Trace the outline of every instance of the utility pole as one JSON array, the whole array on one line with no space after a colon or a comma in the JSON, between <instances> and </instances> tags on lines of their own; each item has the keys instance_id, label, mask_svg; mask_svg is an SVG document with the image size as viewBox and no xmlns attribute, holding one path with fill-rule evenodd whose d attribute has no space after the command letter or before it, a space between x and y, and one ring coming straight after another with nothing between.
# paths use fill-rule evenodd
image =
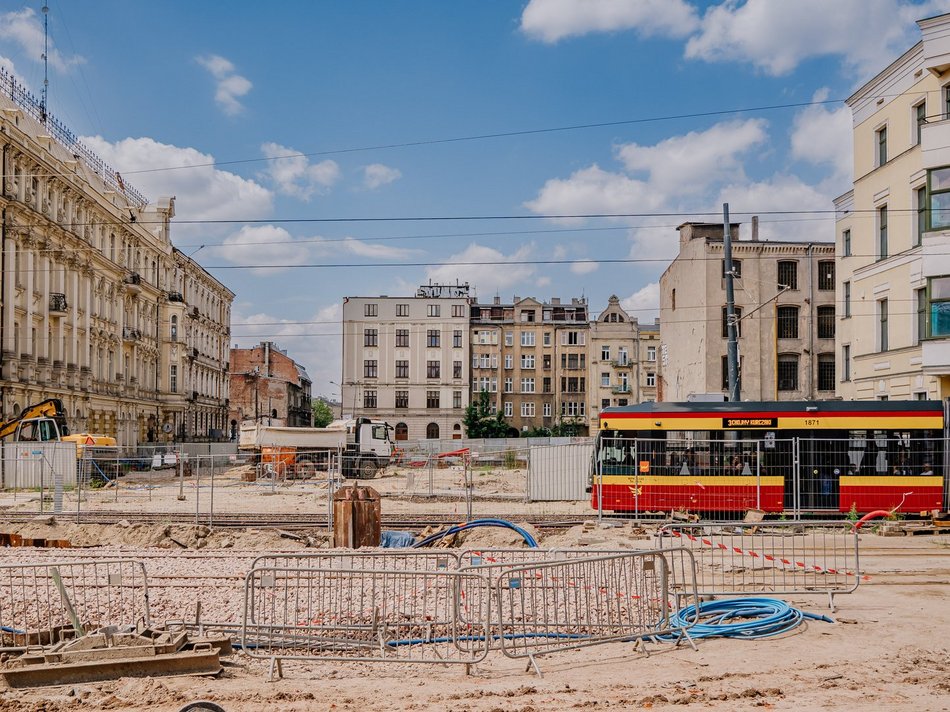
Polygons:
<instances>
[{"instance_id":1,"label":"utility pole","mask_svg":"<svg viewBox=\"0 0 950 712\"><path fill-rule=\"evenodd\" d=\"M729 204L724 202L723 207L724 239L724 258L726 289L727 346L727 356L729 401L736 402L740 401L740 381L738 355L738 325L735 312L734 287L734 274L733 269L731 227L729 217Z\"/></svg>"}]
</instances>

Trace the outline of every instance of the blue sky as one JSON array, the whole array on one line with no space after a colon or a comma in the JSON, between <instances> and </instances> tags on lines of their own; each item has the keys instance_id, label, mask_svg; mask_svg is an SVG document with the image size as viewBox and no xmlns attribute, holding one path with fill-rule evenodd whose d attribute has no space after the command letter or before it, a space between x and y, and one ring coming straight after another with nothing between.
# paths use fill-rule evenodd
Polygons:
<instances>
[{"instance_id":1,"label":"blue sky","mask_svg":"<svg viewBox=\"0 0 950 712\"><path fill-rule=\"evenodd\" d=\"M840 100L920 38L914 20L950 10L950 0L753 0L719 3L682 0L374 1L195 2L191 1L50 0L49 109L150 199L176 195L177 220L172 239L235 292L231 342L244 346L271 339L309 370L316 394L335 394L340 371L340 312L344 296L411 294L426 281L469 281L480 296L587 297L594 316L615 293L633 314L650 323L658 311L657 279L676 251L678 222L711 218L727 200L737 221L753 213L789 212L762 217L763 238L833 240L833 223L801 212L830 209L832 198L848 189L851 171L850 114ZM38 93L43 83L41 3L0 2L0 63ZM613 122L610 126L454 141L441 140ZM554 220L542 216L602 213L671 216ZM410 221L390 218L500 216L496 219ZM734 110L829 101L784 109ZM640 120L716 112L722 114L644 121Z\"/></svg>"}]
</instances>

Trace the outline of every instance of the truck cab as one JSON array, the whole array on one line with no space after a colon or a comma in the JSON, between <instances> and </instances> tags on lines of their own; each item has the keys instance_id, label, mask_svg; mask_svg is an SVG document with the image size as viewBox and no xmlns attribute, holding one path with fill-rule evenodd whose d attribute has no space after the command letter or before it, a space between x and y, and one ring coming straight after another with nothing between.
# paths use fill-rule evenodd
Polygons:
<instances>
[{"instance_id":1,"label":"truck cab","mask_svg":"<svg viewBox=\"0 0 950 712\"><path fill-rule=\"evenodd\" d=\"M376 421L361 417L356 419L354 430L354 442L358 445L357 449L364 458L371 454L376 459L379 470L389 465L393 450L393 442L389 432L394 429L383 421Z\"/></svg>"}]
</instances>

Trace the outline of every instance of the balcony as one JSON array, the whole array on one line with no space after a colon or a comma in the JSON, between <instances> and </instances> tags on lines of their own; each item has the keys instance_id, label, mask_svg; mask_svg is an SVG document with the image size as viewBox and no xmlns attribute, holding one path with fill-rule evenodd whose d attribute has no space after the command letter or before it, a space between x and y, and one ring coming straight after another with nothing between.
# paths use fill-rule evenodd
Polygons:
<instances>
[{"instance_id":1,"label":"balcony","mask_svg":"<svg viewBox=\"0 0 950 712\"><path fill-rule=\"evenodd\" d=\"M611 392L614 394L627 394L631 393L631 389L630 385L620 385L612 387Z\"/></svg>"},{"instance_id":2,"label":"balcony","mask_svg":"<svg viewBox=\"0 0 950 712\"><path fill-rule=\"evenodd\" d=\"M625 368L633 368L633 362L628 359L617 359L610 362L613 367L622 369Z\"/></svg>"},{"instance_id":3,"label":"balcony","mask_svg":"<svg viewBox=\"0 0 950 712\"><path fill-rule=\"evenodd\" d=\"M50 316L65 316L68 309L68 305L65 294L61 293L51 293L49 300L49 310Z\"/></svg>"},{"instance_id":4,"label":"balcony","mask_svg":"<svg viewBox=\"0 0 950 712\"><path fill-rule=\"evenodd\" d=\"M197 347L193 347L189 349L186 349L185 353L185 357L193 360L197 358L199 354Z\"/></svg>"},{"instance_id":5,"label":"balcony","mask_svg":"<svg viewBox=\"0 0 950 712\"><path fill-rule=\"evenodd\" d=\"M123 340L133 342L140 340L143 334L138 330L127 326L123 328Z\"/></svg>"},{"instance_id":6,"label":"balcony","mask_svg":"<svg viewBox=\"0 0 950 712\"><path fill-rule=\"evenodd\" d=\"M921 126L921 148L922 168L929 169L950 165L950 119L931 119Z\"/></svg>"},{"instance_id":7,"label":"balcony","mask_svg":"<svg viewBox=\"0 0 950 712\"><path fill-rule=\"evenodd\" d=\"M191 318L197 319L198 318L200 314L199 310L197 306L192 306L189 311L188 314Z\"/></svg>"},{"instance_id":8,"label":"balcony","mask_svg":"<svg viewBox=\"0 0 950 712\"><path fill-rule=\"evenodd\" d=\"M141 276L137 273L131 273L123 279L126 286L126 291L133 294L138 294L141 290Z\"/></svg>"},{"instance_id":9,"label":"balcony","mask_svg":"<svg viewBox=\"0 0 950 712\"><path fill-rule=\"evenodd\" d=\"M170 303L183 303L184 301L182 293L178 292L167 292L167 298Z\"/></svg>"}]
</instances>

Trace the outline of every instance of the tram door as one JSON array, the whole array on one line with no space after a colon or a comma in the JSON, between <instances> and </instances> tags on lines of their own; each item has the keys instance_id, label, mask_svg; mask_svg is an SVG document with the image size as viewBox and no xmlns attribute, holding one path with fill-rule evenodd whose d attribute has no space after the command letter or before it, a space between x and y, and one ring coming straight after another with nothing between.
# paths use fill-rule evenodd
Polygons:
<instances>
[{"instance_id":1,"label":"tram door","mask_svg":"<svg viewBox=\"0 0 950 712\"><path fill-rule=\"evenodd\" d=\"M808 510L838 509L840 475L844 473L847 462L847 453L841 450L848 445L813 432L799 433L799 485L801 489L801 508Z\"/></svg>"}]
</instances>

